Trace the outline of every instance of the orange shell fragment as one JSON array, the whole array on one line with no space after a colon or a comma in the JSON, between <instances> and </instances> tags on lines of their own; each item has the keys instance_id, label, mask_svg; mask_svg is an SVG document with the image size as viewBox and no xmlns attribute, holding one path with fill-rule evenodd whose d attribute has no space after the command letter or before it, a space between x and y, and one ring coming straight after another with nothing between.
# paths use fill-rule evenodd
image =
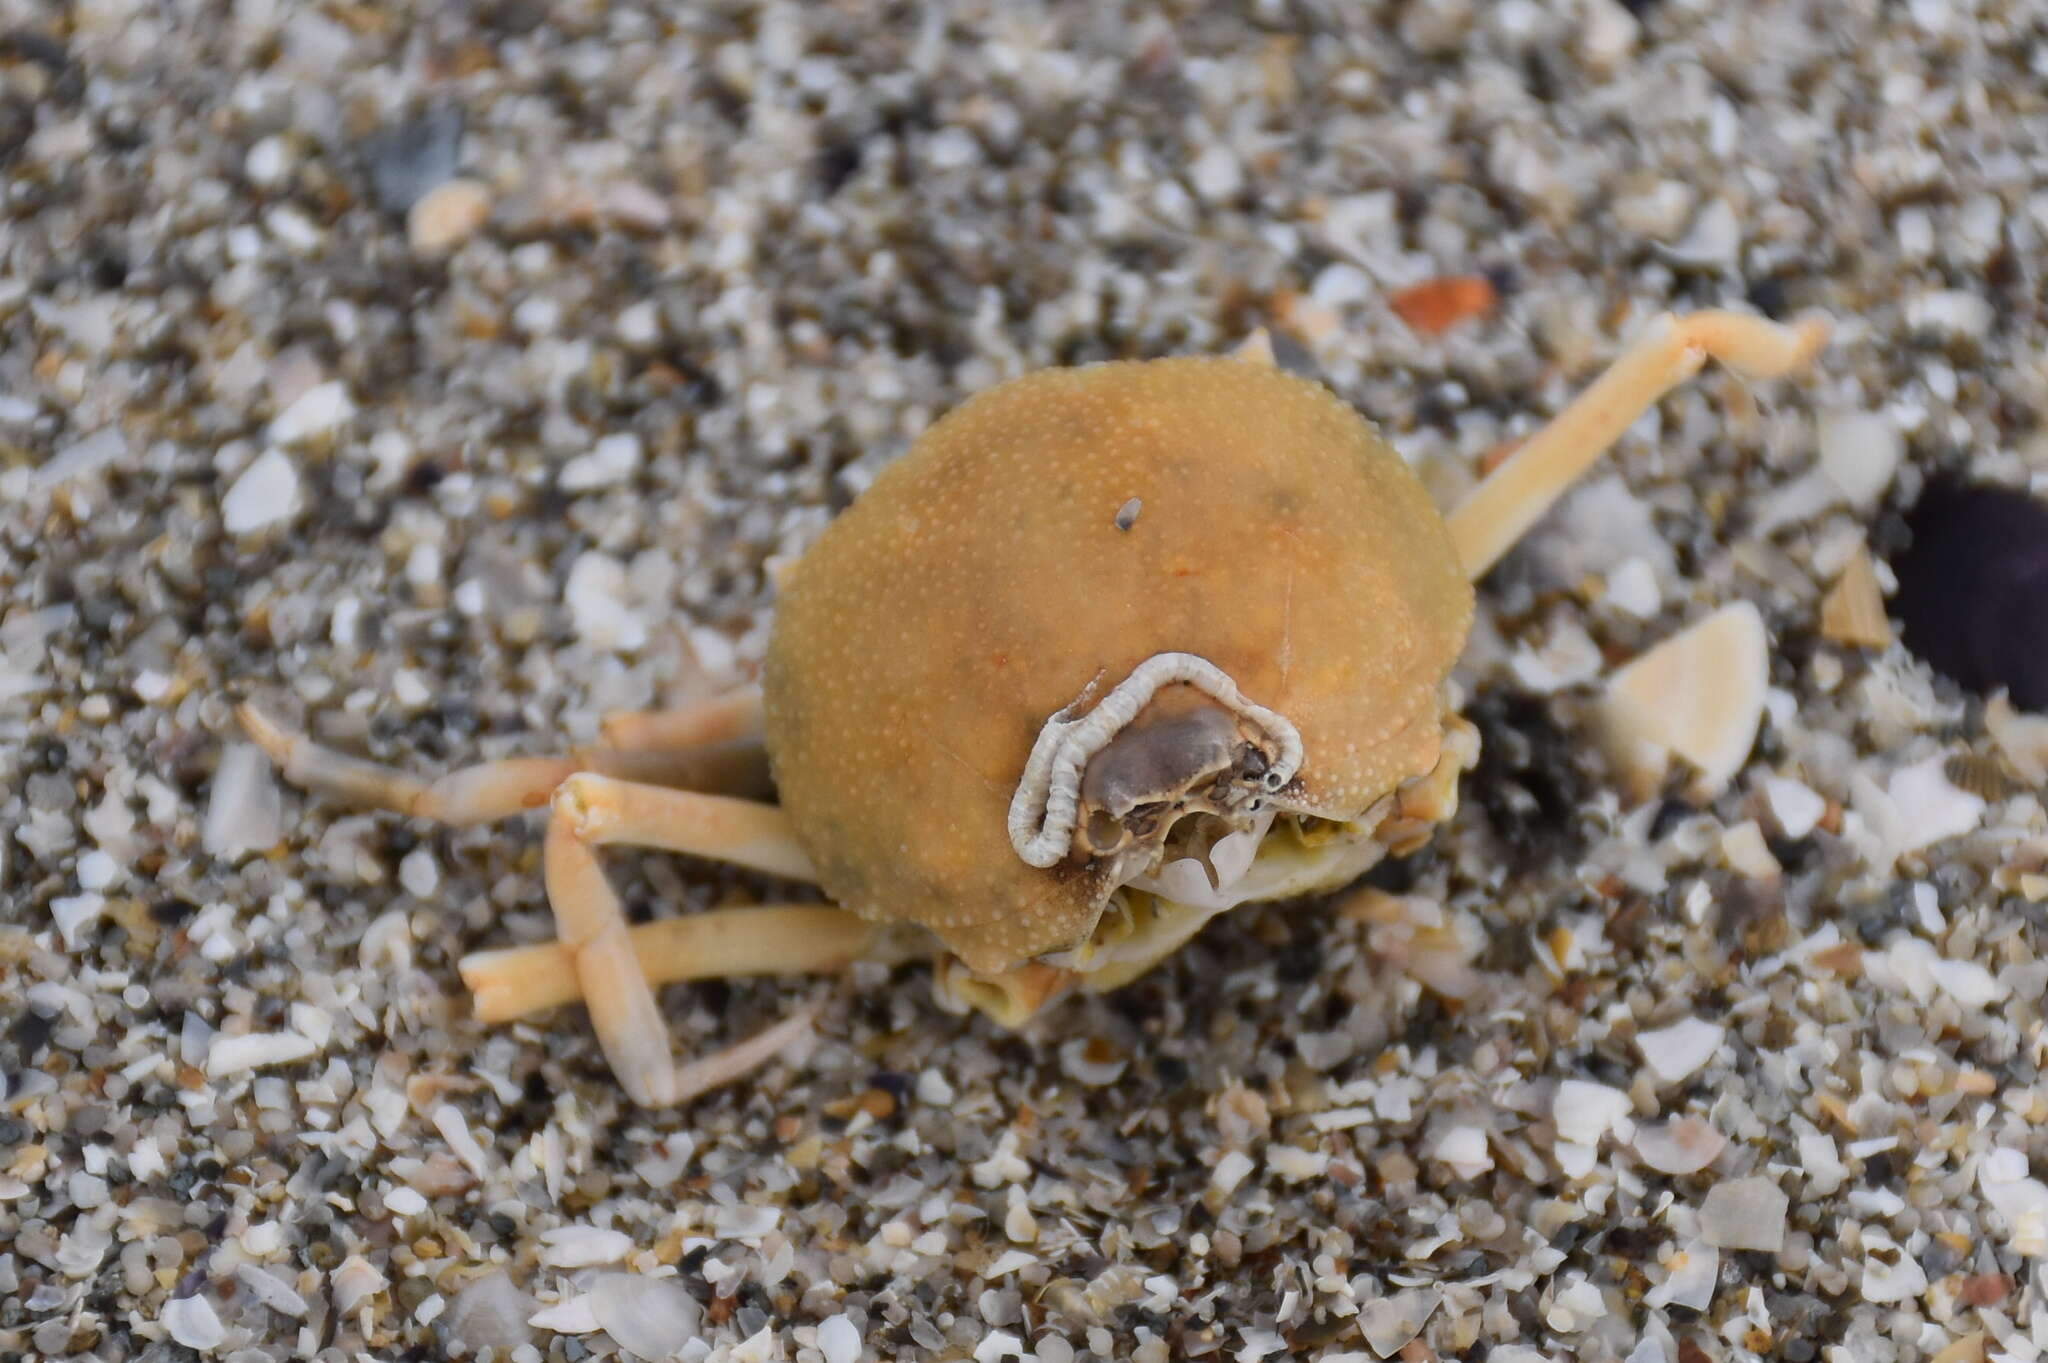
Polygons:
<instances>
[{"instance_id":1,"label":"orange shell fragment","mask_svg":"<svg viewBox=\"0 0 2048 1363\"><path fill-rule=\"evenodd\" d=\"M1389 297L1389 305L1412 329L1426 336L1439 336L1459 323L1488 315L1498 303L1498 290L1483 273L1436 277L1398 291Z\"/></svg>"},{"instance_id":2,"label":"orange shell fragment","mask_svg":"<svg viewBox=\"0 0 2048 1363\"><path fill-rule=\"evenodd\" d=\"M1181 358L1038 372L978 395L939 421L819 538L788 575L763 672L766 734L781 800L830 897L864 918L925 925L977 972L996 972L1086 937L1112 888L1101 865L1073 858L1041 871L1020 860L1005 825L1009 803L1041 727L1099 675L1109 687L1155 653L1189 651L1224 669L1249 699L1282 713L1301 733L1305 760L1288 802L1331 819L1355 818L1402 781L1433 769L1442 741L1442 684L1469 630L1473 597L1441 519L1414 475L1357 414L1324 388L1272 367L1226 358ZM1136 498L1142 514L1118 516Z\"/></svg>"}]
</instances>

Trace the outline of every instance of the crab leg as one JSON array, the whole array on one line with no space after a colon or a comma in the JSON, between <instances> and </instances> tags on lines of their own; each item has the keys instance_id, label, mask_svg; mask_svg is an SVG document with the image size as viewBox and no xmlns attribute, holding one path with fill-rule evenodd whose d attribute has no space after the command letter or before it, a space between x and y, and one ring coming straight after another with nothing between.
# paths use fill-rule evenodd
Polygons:
<instances>
[{"instance_id":1,"label":"crab leg","mask_svg":"<svg viewBox=\"0 0 2048 1363\"><path fill-rule=\"evenodd\" d=\"M597 858L598 847L620 843L707 855L780 875L809 879L810 863L789 833L783 814L772 806L624 782L581 772L564 781L556 791L544 849L545 882L561 940L574 962L574 973L606 1057L630 1099L643 1105L671 1105L757 1066L805 1029L799 1018L788 1019L751 1041L678 1070L672 1063L667 1034L650 982L642 968L620 903Z\"/></svg>"},{"instance_id":2,"label":"crab leg","mask_svg":"<svg viewBox=\"0 0 2048 1363\"><path fill-rule=\"evenodd\" d=\"M750 686L686 707L656 711L614 712L601 721L601 734L606 747L617 750L651 748L672 749L713 746L745 739L758 740L763 732L762 693L758 687Z\"/></svg>"},{"instance_id":3,"label":"crab leg","mask_svg":"<svg viewBox=\"0 0 2048 1363\"><path fill-rule=\"evenodd\" d=\"M1735 312L1709 311L1683 317L1661 314L1601 377L1484 480L1447 518L1453 544L1470 578L1482 576L1636 419L1668 391L1697 373L1710 356L1750 379L1781 377L1807 364L1827 339L1827 322L1813 317L1790 327Z\"/></svg>"},{"instance_id":4,"label":"crab leg","mask_svg":"<svg viewBox=\"0 0 2048 1363\"><path fill-rule=\"evenodd\" d=\"M713 911L631 927L629 935L639 969L653 986L706 978L834 972L871 953L879 929L844 910L824 905L766 905ZM459 967L474 996L477 1014L485 1022L503 1022L560 1004L583 1000L571 949L558 940L530 946L482 951L464 957Z\"/></svg>"},{"instance_id":5,"label":"crab leg","mask_svg":"<svg viewBox=\"0 0 2048 1363\"><path fill-rule=\"evenodd\" d=\"M570 776L555 790L550 838L567 817L580 840L594 846L617 843L700 856L794 880L815 881L815 872L789 826L788 817L779 807L757 802L620 780L585 771Z\"/></svg>"},{"instance_id":6,"label":"crab leg","mask_svg":"<svg viewBox=\"0 0 2048 1363\"><path fill-rule=\"evenodd\" d=\"M759 743L760 692L752 688L683 710L615 713L603 720L605 746L573 750L567 755L507 759L465 767L428 782L382 764L324 748L251 703L237 708L243 728L294 784L331 793L352 803L387 809L458 826L492 822L545 806L555 787L577 771L592 771L646 782L751 795L768 794L765 755Z\"/></svg>"}]
</instances>

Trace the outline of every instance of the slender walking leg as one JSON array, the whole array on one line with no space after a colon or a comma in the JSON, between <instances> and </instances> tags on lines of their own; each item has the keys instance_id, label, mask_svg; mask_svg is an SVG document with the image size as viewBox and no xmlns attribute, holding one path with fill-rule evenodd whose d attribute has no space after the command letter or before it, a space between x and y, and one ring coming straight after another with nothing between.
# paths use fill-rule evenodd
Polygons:
<instances>
[{"instance_id":1,"label":"slender walking leg","mask_svg":"<svg viewBox=\"0 0 2048 1363\"><path fill-rule=\"evenodd\" d=\"M1710 311L1681 317L1663 314L1589 387L1484 480L1447 518L1455 548L1470 578L1481 577L1645 410L1714 357L1746 378L1780 378L1808 364L1828 337L1827 322L1813 317L1789 327L1744 314Z\"/></svg>"}]
</instances>

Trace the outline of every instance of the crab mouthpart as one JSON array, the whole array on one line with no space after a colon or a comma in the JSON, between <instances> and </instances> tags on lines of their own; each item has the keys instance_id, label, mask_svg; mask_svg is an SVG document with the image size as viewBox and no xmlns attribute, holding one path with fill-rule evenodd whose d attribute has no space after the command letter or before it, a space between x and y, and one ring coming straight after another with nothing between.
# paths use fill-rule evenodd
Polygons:
<instances>
[{"instance_id":1,"label":"crab mouthpart","mask_svg":"<svg viewBox=\"0 0 2048 1363\"><path fill-rule=\"evenodd\" d=\"M1231 678L1212 663L1191 653L1160 653L1145 660L1083 715L1078 713L1094 694L1099 676L1071 703L1045 721L1010 805L1008 827L1013 847L1028 865L1050 868L1076 852L1125 861L1124 876L1148 869L1175 825L1188 815L1209 814L1239 825L1292 781L1303 760L1300 734L1285 717L1245 699Z\"/></svg>"},{"instance_id":2,"label":"crab mouthpart","mask_svg":"<svg viewBox=\"0 0 2048 1363\"><path fill-rule=\"evenodd\" d=\"M1097 857L1121 857L1132 869L1143 870L1184 820L1203 814L1229 818L1241 810L1254 812L1265 803L1271 760L1259 741L1236 716L1190 686L1176 685L1162 689L1141 714L1088 762L1081 777L1079 814L1074 837L1075 850Z\"/></svg>"},{"instance_id":3,"label":"crab mouthpart","mask_svg":"<svg viewBox=\"0 0 2048 1363\"><path fill-rule=\"evenodd\" d=\"M1387 854L1405 855L1426 842L1433 828L1456 812L1458 777L1478 759L1478 735L1472 725L1447 707L1438 759L1430 771L1407 779L1353 818L1334 821L1287 808L1284 801L1270 801L1246 822L1234 827L1209 814L1182 818L1150 865L1119 880L1088 939L1065 951L1046 954L1033 963L1072 971L1076 987L1091 993L1116 988L1136 978L1195 935L1212 918L1242 903L1289 898L1331 889L1357 878Z\"/></svg>"}]
</instances>

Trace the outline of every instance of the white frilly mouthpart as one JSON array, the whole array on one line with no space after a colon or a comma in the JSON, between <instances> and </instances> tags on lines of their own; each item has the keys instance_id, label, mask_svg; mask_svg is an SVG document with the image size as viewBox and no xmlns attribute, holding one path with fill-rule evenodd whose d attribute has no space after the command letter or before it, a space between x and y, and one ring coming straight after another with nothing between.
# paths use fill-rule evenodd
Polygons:
<instances>
[{"instance_id":1,"label":"white frilly mouthpart","mask_svg":"<svg viewBox=\"0 0 2048 1363\"><path fill-rule=\"evenodd\" d=\"M1155 876L1135 878L1129 883L1135 888L1190 907L1221 912L1234 907L1246 897L1243 883L1275 818L1275 811L1267 809L1257 816L1248 828L1227 833L1209 848L1207 864L1198 858L1179 858L1164 864Z\"/></svg>"}]
</instances>

